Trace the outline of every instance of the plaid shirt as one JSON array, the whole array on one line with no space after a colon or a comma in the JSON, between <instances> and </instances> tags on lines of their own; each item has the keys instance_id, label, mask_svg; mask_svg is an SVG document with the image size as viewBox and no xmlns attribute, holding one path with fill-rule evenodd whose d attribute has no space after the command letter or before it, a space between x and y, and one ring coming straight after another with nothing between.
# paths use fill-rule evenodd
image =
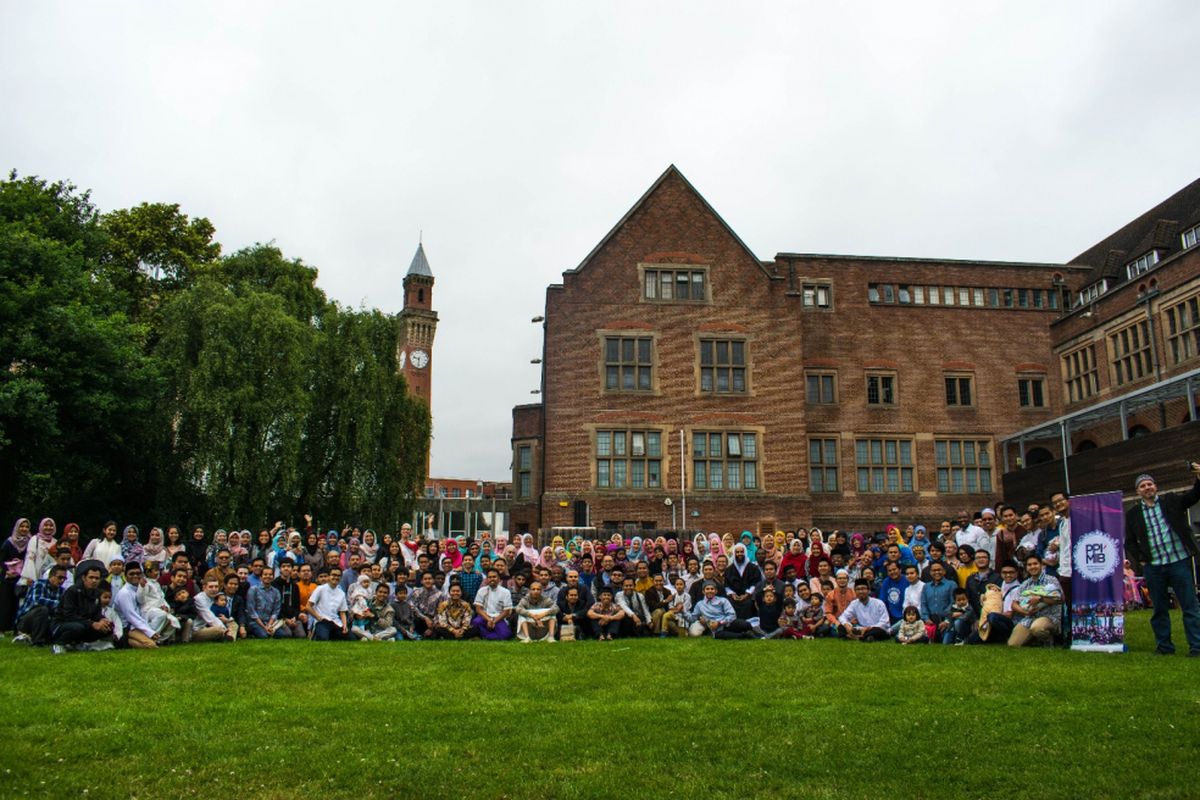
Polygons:
<instances>
[{"instance_id":1,"label":"plaid shirt","mask_svg":"<svg viewBox=\"0 0 1200 800\"><path fill-rule=\"evenodd\" d=\"M52 588L47 579L40 579L30 586L23 599L16 618L17 622L30 611L39 606L47 606L52 613L60 604L64 591L61 587L57 589Z\"/></svg>"},{"instance_id":2,"label":"plaid shirt","mask_svg":"<svg viewBox=\"0 0 1200 800\"><path fill-rule=\"evenodd\" d=\"M1178 536L1173 532L1164 516L1159 503L1148 504L1143 501L1142 512L1145 520L1150 554L1150 564L1160 566L1170 564L1188 558L1188 554Z\"/></svg>"}]
</instances>

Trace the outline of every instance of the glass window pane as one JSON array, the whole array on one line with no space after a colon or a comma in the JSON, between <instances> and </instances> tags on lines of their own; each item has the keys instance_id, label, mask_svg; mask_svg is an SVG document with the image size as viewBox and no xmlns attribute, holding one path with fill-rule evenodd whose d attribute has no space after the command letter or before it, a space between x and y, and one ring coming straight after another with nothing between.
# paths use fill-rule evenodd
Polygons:
<instances>
[{"instance_id":1,"label":"glass window pane","mask_svg":"<svg viewBox=\"0 0 1200 800\"><path fill-rule=\"evenodd\" d=\"M722 441L722 435L718 433L709 433L708 452L711 457L719 457L723 454Z\"/></svg>"},{"instance_id":2,"label":"glass window pane","mask_svg":"<svg viewBox=\"0 0 1200 800\"><path fill-rule=\"evenodd\" d=\"M742 438L743 442L742 454L744 458L757 458L757 443L755 434L743 434Z\"/></svg>"},{"instance_id":3,"label":"glass window pane","mask_svg":"<svg viewBox=\"0 0 1200 800\"><path fill-rule=\"evenodd\" d=\"M647 454L650 456L661 456L661 434L657 432L647 432Z\"/></svg>"},{"instance_id":4,"label":"glass window pane","mask_svg":"<svg viewBox=\"0 0 1200 800\"><path fill-rule=\"evenodd\" d=\"M640 338L637 340L638 346L638 362L645 364L649 364L651 360L650 354L651 348L651 340L648 338Z\"/></svg>"},{"instance_id":5,"label":"glass window pane","mask_svg":"<svg viewBox=\"0 0 1200 800\"><path fill-rule=\"evenodd\" d=\"M732 372L732 387L734 392L744 392L746 388L745 383L745 370L742 368L734 368Z\"/></svg>"},{"instance_id":6,"label":"glass window pane","mask_svg":"<svg viewBox=\"0 0 1200 800\"><path fill-rule=\"evenodd\" d=\"M884 471L881 469L873 469L871 475L872 492L881 493L884 491Z\"/></svg>"},{"instance_id":7,"label":"glass window pane","mask_svg":"<svg viewBox=\"0 0 1200 800\"><path fill-rule=\"evenodd\" d=\"M709 392L713 391L714 385L713 368L702 368L700 373L701 381L701 391L705 392Z\"/></svg>"},{"instance_id":8,"label":"glass window pane","mask_svg":"<svg viewBox=\"0 0 1200 800\"><path fill-rule=\"evenodd\" d=\"M946 469L937 469L937 475L938 491L942 493L949 493L949 471Z\"/></svg>"},{"instance_id":9,"label":"glass window pane","mask_svg":"<svg viewBox=\"0 0 1200 800\"><path fill-rule=\"evenodd\" d=\"M696 461L694 464L694 478L693 483L695 488L707 488L707 466L705 461Z\"/></svg>"},{"instance_id":10,"label":"glass window pane","mask_svg":"<svg viewBox=\"0 0 1200 800\"><path fill-rule=\"evenodd\" d=\"M905 492L910 492L914 491L913 480L913 470L910 468L901 468L901 489Z\"/></svg>"},{"instance_id":11,"label":"glass window pane","mask_svg":"<svg viewBox=\"0 0 1200 800\"><path fill-rule=\"evenodd\" d=\"M597 461L597 482L599 487L608 487L610 484L610 462L606 460Z\"/></svg>"},{"instance_id":12,"label":"glass window pane","mask_svg":"<svg viewBox=\"0 0 1200 800\"><path fill-rule=\"evenodd\" d=\"M896 464L898 461L897 442L894 440L887 440L885 443L886 463L891 464Z\"/></svg>"},{"instance_id":13,"label":"glass window pane","mask_svg":"<svg viewBox=\"0 0 1200 800\"><path fill-rule=\"evenodd\" d=\"M983 307L984 303L984 292L982 288L975 288L973 291L973 301L975 306Z\"/></svg>"},{"instance_id":14,"label":"glass window pane","mask_svg":"<svg viewBox=\"0 0 1200 800\"><path fill-rule=\"evenodd\" d=\"M710 472L710 488L715 489L723 489L723 473L721 462L712 462L712 468Z\"/></svg>"},{"instance_id":15,"label":"glass window pane","mask_svg":"<svg viewBox=\"0 0 1200 800\"><path fill-rule=\"evenodd\" d=\"M706 448L707 436L703 433L693 433L693 455L696 457L703 458L706 454Z\"/></svg>"},{"instance_id":16,"label":"glass window pane","mask_svg":"<svg viewBox=\"0 0 1200 800\"><path fill-rule=\"evenodd\" d=\"M644 488L644 462L640 461L634 461L630 463L630 482L631 488L637 489Z\"/></svg>"},{"instance_id":17,"label":"glass window pane","mask_svg":"<svg viewBox=\"0 0 1200 800\"><path fill-rule=\"evenodd\" d=\"M820 440L810 440L809 445L809 459L811 464L820 464L822 461L822 445Z\"/></svg>"},{"instance_id":18,"label":"glass window pane","mask_svg":"<svg viewBox=\"0 0 1200 800\"><path fill-rule=\"evenodd\" d=\"M727 341L718 341L715 343L716 351L716 362L719 364L729 364L729 349L730 343Z\"/></svg>"},{"instance_id":19,"label":"glass window pane","mask_svg":"<svg viewBox=\"0 0 1200 800\"><path fill-rule=\"evenodd\" d=\"M894 493L899 491L899 472L898 468L888 468L886 471L887 487L887 491Z\"/></svg>"},{"instance_id":20,"label":"glass window pane","mask_svg":"<svg viewBox=\"0 0 1200 800\"><path fill-rule=\"evenodd\" d=\"M698 271L692 273L691 279L692 281L692 290L691 295L692 299L699 300L705 299L704 282L704 273Z\"/></svg>"},{"instance_id":21,"label":"glass window pane","mask_svg":"<svg viewBox=\"0 0 1200 800\"><path fill-rule=\"evenodd\" d=\"M964 463L969 466L975 466L975 446L974 442L969 441L963 443Z\"/></svg>"},{"instance_id":22,"label":"glass window pane","mask_svg":"<svg viewBox=\"0 0 1200 800\"><path fill-rule=\"evenodd\" d=\"M714 342L705 340L700 342L700 362L702 366L711 366L713 363L713 352Z\"/></svg>"},{"instance_id":23,"label":"glass window pane","mask_svg":"<svg viewBox=\"0 0 1200 800\"><path fill-rule=\"evenodd\" d=\"M635 340L631 339L621 339L622 355L622 361L627 362L633 362L635 357Z\"/></svg>"},{"instance_id":24,"label":"glass window pane","mask_svg":"<svg viewBox=\"0 0 1200 800\"><path fill-rule=\"evenodd\" d=\"M809 403L816 403L823 402L820 390L820 376L808 375L806 378L806 395Z\"/></svg>"},{"instance_id":25,"label":"glass window pane","mask_svg":"<svg viewBox=\"0 0 1200 800\"><path fill-rule=\"evenodd\" d=\"M728 455L731 457L739 457L741 454L741 437L737 434L729 434L727 437Z\"/></svg>"},{"instance_id":26,"label":"glass window pane","mask_svg":"<svg viewBox=\"0 0 1200 800\"><path fill-rule=\"evenodd\" d=\"M871 440L871 464L883 464L883 457L882 440Z\"/></svg>"},{"instance_id":27,"label":"glass window pane","mask_svg":"<svg viewBox=\"0 0 1200 800\"><path fill-rule=\"evenodd\" d=\"M979 472L980 492L992 492L991 479L991 469L980 469Z\"/></svg>"},{"instance_id":28,"label":"glass window pane","mask_svg":"<svg viewBox=\"0 0 1200 800\"><path fill-rule=\"evenodd\" d=\"M979 464L982 466L990 466L990 459L988 446L988 442L982 441L978 443L978 454Z\"/></svg>"},{"instance_id":29,"label":"glass window pane","mask_svg":"<svg viewBox=\"0 0 1200 800\"><path fill-rule=\"evenodd\" d=\"M654 271L646 271L645 276L645 297L648 299L656 299L657 295L657 273Z\"/></svg>"},{"instance_id":30,"label":"glass window pane","mask_svg":"<svg viewBox=\"0 0 1200 800\"><path fill-rule=\"evenodd\" d=\"M837 457L837 441L831 439L829 440L825 440L824 447L824 463L828 465L836 464L838 460Z\"/></svg>"},{"instance_id":31,"label":"glass window pane","mask_svg":"<svg viewBox=\"0 0 1200 800\"><path fill-rule=\"evenodd\" d=\"M950 461L951 465L957 466L962 464L961 443L957 441L950 441Z\"/></svg>"},{"instance_id":32,"label":"glass window pane","mask_svg":"<svg viewBox=\"0 0 1200 800\"><path fill-rule=\"evenodd\" d=\"M626 390L631 390L635 388L636 373L634 367L625 367L622 371L622 388Z\"/></svg>"},{"instance_id":33,"label":"glass window pane","mask_svg":"<svg viewBox=\"0 0 1200 800\"><path fill-rule=\"evenodd\" d=\"M668 300L673 299L673 289L672 274L669 272L660 272L660 299Z\"/></svg>"},{"instance_id":34,"label":"glass window pane","mask_svg":"<svg viewBox=\"0 0 1200 800\"><path fill-rule=\"evenodd\" d=\"M864 464L868 463L868 444L866 440L856 440L856 464Z\"/></svg>"},{"instance_id":35,"label":"glass window pane","mask_svg":"<svg viewBox=\"0 0 1200 800\"><path fill-rule=\"evenodd\" d=\"M640 457L645 455L645 434L641 432L633 432L631 435L631 456Z\"/></svg>"},{"instance_id":36,"label":"glass window pane","mask_svg":"<svg viewBox=\"0 0 1200 800\"><path fill-rule=\"evenodd\" d=\"M729 382L729 370L723 368L716 371L716 388L718 392L728 392L730 387Z\"/></svg>"},{"instance_id":37,"label":"glass window pane","mask_svg":"<svg viewBox=\"0 0 1200 800\"><path fill-rule=\"evenodd\" d=\"M810 471L810 490L813 492L824 492L823 479L823 470L817 468Z\"/></svg>"},{"instance_id":38,"label":"glass window pane","mask_svg":"<svg viewBox=\"0 0 1200 800\"><path fill-rule=\"evenodd\" d=\"M912 454L911 449L912 445L911 441L905 440L900 440L900 463L905 466L910 466L912 463Z\"/></svg>"},{"instance_id":39,"label":"glass window pane","mask_svg":"<svg viewBox=\"0 0 1200 800\"><path fill-rule=\"evenodd\" d=\"M960 469L955 469L951 471L951 481L952 491L955 493L962 493L964 489L963 471Z\"/></svg>"},{"instance_id":40,"label":"glass window pane","mask_svg":"<svg viewBox=\"0 0 1200 800\"><path fill-rule=\"evenodd\" d=\"M731 347L731 357L733 365L744 366L745 362L745 343L741 341L733 341Z\"/></svg>"},{"instance_id":41,"label":"glass window pane","mask_svg":"<svg viewBox=\"0 0 1200 800\"><path fill-rule=\"evenodd\" d=\"M913 300L915 304L924 304L925 300L925 291L923 286L915 286L913 289Z\"/></svg>"},{"instance_id":42,"label":"glass window pane","mask_svg":"<svg viewBox=\"0 0 1200 800\"><path fill-rule=\"evenodd\" d=\"M637 371L638 375L638 388L641 390L651 390L651 369L648 367L639 367Z\"/></svg>"},{"instance_id":43,"label":"glass window pane","mask_svg":"<svg viewBox=\"0 0 1200 800\"><path fill-rule=\"evenodd\" d=\"M870 470L867 468L859 468L857 471L857 491L861 493L869 492L869 474Z\"/></svg>"},{"instance_id":44,"label":"glass window pane","mask_svg":"<svg viewBox=\"0 0 1200 800\"><path fill-rule=\"evenodd\" d=\"M651 460L646 462L647 466L647 487L652 488L658 488L661 483L660 478L661 462L657 460Z\"/></svg>"},{"instance_id":45,"label":"glass window pane","mask_svg":"<svg viewBox=\"0 0 1200 800\"><path fill-rule=\"evenodd\" d=\"M690 294L689 289L689 283L690 281L688 273L678 273L676 276L676 295L677 299L688 299Z\"/></svg>"},{"instance_id":46,"label":"glass window pane","mask_svg":"<svg viewBox=\"0 0 1200 800\"><path fill-rule=\"evenodd\" d=\"M978 491L977 482L977 474L975 470L967 470L966 473L967 491L970 493L975 493Z\"/></svg>"},{"instance_id":47,"label":"glass window pane","mask_svg":"<svg viewBox=\"0 0 1200 800\"><path fill-rule=\"evenodd\" d=\"M947 447L947 442L939 440L935 444L935 456L936 464L940 466L948 464Z\"/></svg>"},{"instance_id":48,"label":"glass window pane","mask_svg":"<svg viewBox=\"0 0 1200 800\"><path fill-rule=\"evenodd\" d=\"M732 489L741 489L741 463L736 461L727 462L727 488Z\"/></svg>"},{"instance_id":49,"label":"glass window pane","mask_svg":"<svg viewBox=\"0 0 1200 800\"><path fill-rule=\"evenodd\" d=\"M624 488L626 484L626 476L627 462L623 460L615 460L613 463L613 478L612 483L614 488Z\"/></svg>"},{"instance_id":50,"label":"glass window pane","mask_svg":"<svg viewBox=\"0 0 1200 800\"><path fill-rule=\"evenodd\" d=\"M618 388L619 382L619 368L615 366L608 366L606 369L606 389L614 389Z\"/></svg>"},{"instance_id":51,"label":"glass window pane","mask_svg":"<svg viewBox=\"0 0 1200 800\"><path fill-rule=\"evenodd\" d=\"M615 455L622 456L626 454L626 435L624 431L614 431L612 435L613 439L613 452Z\"/></svg>"},{"instance_id":52,"label":"glass window pane","mask_svg":"<svg viewBox=\"0 0 1200 800\"><path fill-rule=\"evenodd\" d=\"M605 339L605 357L607 362L617 362L619 359L619 339L610 337Z\"/></svg>"},{"instance_id":53,"label":"glass window pane","mask_svg":"<svg viewBox=\"0 0 1200 800\"><path fill-rule=\"evenodd\" d=\"M601 431L597 433L597 455L606 456L611 454L611 433L607 431Z\"/></svg>"}]
</instances>

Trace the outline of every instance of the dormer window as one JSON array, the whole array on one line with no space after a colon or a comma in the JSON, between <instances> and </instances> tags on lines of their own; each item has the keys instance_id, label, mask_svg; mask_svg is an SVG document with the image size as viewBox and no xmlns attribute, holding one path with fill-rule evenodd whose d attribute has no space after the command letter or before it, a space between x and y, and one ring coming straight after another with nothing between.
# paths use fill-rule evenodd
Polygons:
<instances>
[{"instance_id":1,"label":"dormer window","mask_svg":"<svg viewBox=\"0 0 1200 800\"><path fill-rule=\"evenodd\" d=\"M1138 258L1126 264L1126 273L1128 279L1132 279L1139 275L1148 271L1160 261L1160 254L1158 250L1151 250Z\"/></svg>"},{"instance_id":2,"label":"dormer window","mask_svg":"<svg viewBox=\"0 0 1200 800\"><path fill-rule=\"evenodd\" d=\"M649 301L686 302L702 302L708 299L707 269L699 267L660 268L642 267L643 299Z\"/></svg>"},{"instance_id":3,"label":"dormer window","mask_svg":"<svg viewBox=\"0 0 1200 800\"><path fill-rule=\"evenodd\" d=\"M1086 287L1079 292L1077 306L1082 306L1095 301L1109 289L1107 279L1102 279Z\"/></svg>"},{"instance_id":4,"label":"dormer window","mask_svg":"<svg viewBox=\"0 0 1200 800\"><path fill-rule=\"evenodd\" d=\"M1182 247L1185 249L1195 246L1200 239L1200 225L1196 225L1187 230L1182 233L1181 238Z\"/></svg>"}]
</instances>

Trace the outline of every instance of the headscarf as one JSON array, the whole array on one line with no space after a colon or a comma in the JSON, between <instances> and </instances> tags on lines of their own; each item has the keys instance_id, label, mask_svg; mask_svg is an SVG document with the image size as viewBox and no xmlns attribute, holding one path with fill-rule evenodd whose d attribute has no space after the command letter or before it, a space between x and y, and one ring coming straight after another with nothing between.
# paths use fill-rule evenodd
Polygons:
<instances>
[{"instance_id":1,"label":"headscarf","mask_svg":"<svg viewBox=\"0 0 1200 800\"><path fill-rule=\"evenodd\" d=\"M14 524L11 534L7 541L14 550L18 553L19 557L4 563L7 578L15 579L19 577L30 538L30 533L20 534L19 530L22 522L31 527L31 522L26 518L19 518Z\"/></svg>"},{"instance_id":2,"label":"headscarf","mask_svg":"<svg viewBox=\"0 0 1200 800\"><path fill-rule=\"evenodd\" d=\"M527 564L531 567L537 563L539 558L539 553L533 545L534 539L532 534L526 533L521 538L521 544L518 550L518 554L522 556Z\"/></svg>"},{"instance_id":3,"label":"headscarf","mask_svg":"<svg viewBox=\"0 0 1200 800\"><path fill-rule=\"evenodd\" d=\"M732 551L736 542L732 533L726 532L721 538L722 549L721 553L732 557Z\"/></svg>"},{"instance_id":4,"label":"headscarf","mask_svg":"<svg viewBox=\"0 0 1200 800\"><path fill-rule=\"evenodd\" d=\"M121 556L126 564L133 562L141 563L144 559L144 549L138 539L139 531L136 525L130 524L124 529L120 546ZM133 533L133 539L129 537L130 533Z\"/></svg>"},{"instance_id":5,"label":"headscarf","mask_svg":"<svg viewBox=\"0 0 1200 800\"><path fill-rule=\"evenodd\" d=\"M309 532L304 539L304 550L310 556L315 555L320 548L320 536L314 532ZM310 538L312 539L312 544L308 543Z\"/></svg>"},{"instance_id":6,"label":"headscarf","mask_svg":"<svg viewBox=\"0 0 1200 800\"><path fill-rule=\"evenodd\" d=\"M248 558L249 552L242 543L243 539L242 535L239 531L235 530L229 533L228 546L232 559L236 561Z\"/></svg>"},{"instance_id":7,"label":"headscarf","mask_svg":"<svg viewBox=\"0 0 1200 800\"><path fill-rule=\"evenodd\" d=\"M855 533L850 536L850 544L853 555L857 556L862 554L866 548L864 535L860 533Z\"/></svg>"},{"instance_id":8,"label":"headscarf","mask_svg":"<svg viewBox=\"0 0 1200 800\"><path fill-rule=\"evenodd\" d=\"M363 534L363 539L359 546L360 553L368 563L374 563L378 554L379 546L374 530L368 529ZM366 542L369 535L371 539L371 543Z\"/></svg>"},{"instance_id":9,"label":"headscarf","mask_svg":"<svg viewBox=\"0 0 1200 800\"><path fill-rule=\"evenodd\" d=\"M708 538L702 533L697 533L693 540L693 553L698 560L702 563L708 558L711 550Z\"/></svg>"},{"instance_id":10,"label":"headscarf","mask_svg":"<svg viewBox=\"0 0 1200 800\"><path fill-rule=\"evenodd\" d=\"M744 530L741 534L740 538L740 542L745 548L747 558L752 562L757 560L758 547L754 543L754 538L752 533L748 530Z\"/></svg>"},{"instance_id":11,"label":"headscarf","mask_svg":"<svg viewBox=\"0 0 1200 800\"><path fill-rule=\"evenodd\" d=\"M635 535L631 540L627 553L627 560L631 563L635 563L646 560L645 554L642 549L642 545L643 539Z\"/></svg>"},{"instance_id":12,"label":"headscarf","mask_svg":"<svg viewBox=\"0 0 1200 800\"><path fill-rule=\"evenodd\" d=\"M708 537L709 545L709 556L715 561L717 557L726 553L723 541L720 535L715 532L711 532Z\"/></svg>"},{"instance_id":13,"label":"headscarf","mask_svg":"<svg viewBox=\"0 0 1200 800\"><path fill-rule=\"evenodd\" d=\"M57 529L54 520L48 517L42 519L38 526L37 537L44 546L48 547L54 544L55 540L54 535ZM46 523L50 523L51 530L47 533L42 532L46 525Z\"/></svg>"},{"instance_id":14,"label":"headscarf","mask_svg":"<svg viewBox=\"0 0 1200 800\"><path fill-rule=\"evenodd\" d=\"M152 527L149 536L149 542L143 548L143 553L146 561L151 561L162 563L166 557L166 549L163 543L163 531L157 527Z\"/></svg>"},{"instance_id":15,"label":"headscarf","mask_svg":"<svg viewBox=\"0 0 1200 800\"><path fill-rule=\"evenodd\" d=\"M463 554L459 549L459 544L457 539L452 537L448 537L445 542L445 548L443 554L443 558L449 558L453 569L458 569L461 565L463 558Z\"/></svg>"},{"instance_id":16,"label":"headscarf","mask_svg":"<svg viewBox=\"0 0 1200 800\"><path fill-rule=\"evenodd\" d=\"M539 555L538 565L549 569L555 566L554 557L554 553L551 547L547 546L543 547Z\"/></svg>"},{"instance_id":17,"label":"headscarf","mask_svg":"<svg viewBox=\"0 0 1200 800\"><path fill-rule=\"evenodd\" d=\"M78 536L80 532L80 528L78 524L73 522L68 522L63 529L63 538L60 542L59 547L68 547L72 555L72 563L78 563L82 558L82 549L79 545ZM74 539L69 538L73 531L76 535Z\"/></svg>"},{"instance_id":18,"label":"headscarf","mask_svg":"<svg viewBox=\"0 0 1200 800\"><path fill-rule=\"evenodd\" d=\"M805 576L805 567L807 560L807 555L804 551L802 542L798 539L793 539L790 544L788 553L784 555L780 564L779 574L782 575L784 570L790 566L795 568L797 577Z\"/></svg>"}]
</instances>

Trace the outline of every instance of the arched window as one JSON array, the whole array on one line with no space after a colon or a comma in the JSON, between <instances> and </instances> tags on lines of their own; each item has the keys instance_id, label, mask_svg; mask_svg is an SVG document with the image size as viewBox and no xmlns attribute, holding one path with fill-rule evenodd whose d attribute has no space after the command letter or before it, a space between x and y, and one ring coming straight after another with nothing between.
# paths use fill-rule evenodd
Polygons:
<instances>
[{"instance_id":1,"label":"arched window","mask_svg":"<svg viewBox=\"0 0 1200 800\"><path fill-rule=\"evenodd\" d=\"M1136 438L1149 435L1151 431L1146 426L1138 424L1130 427L1128 434L1129 438Z\"/></svg>"},{"instance_id":2,"label":"arched window","mask_svg":"<svg viewBox=\"0 0 1200 800\"><path fill-rule=\"evenodd\" d=\"M1054 456L1048 449L1041 447L1037 447L1027 450L1025 456L1025 465L1029 467L1044 463L1047 463L1054 460Z\"/></svg>"},{"instance_id":3,"label":"arched window","mask_svg":"<svg viewBox=\"0 0 1200 800\"><path fill-rule=\"evenodd\" d=\"M1098 448L1095 442L1089 439L1084 439L1075 445L1074 452L1078 453Z\"/></svg>"}]
</instances>

